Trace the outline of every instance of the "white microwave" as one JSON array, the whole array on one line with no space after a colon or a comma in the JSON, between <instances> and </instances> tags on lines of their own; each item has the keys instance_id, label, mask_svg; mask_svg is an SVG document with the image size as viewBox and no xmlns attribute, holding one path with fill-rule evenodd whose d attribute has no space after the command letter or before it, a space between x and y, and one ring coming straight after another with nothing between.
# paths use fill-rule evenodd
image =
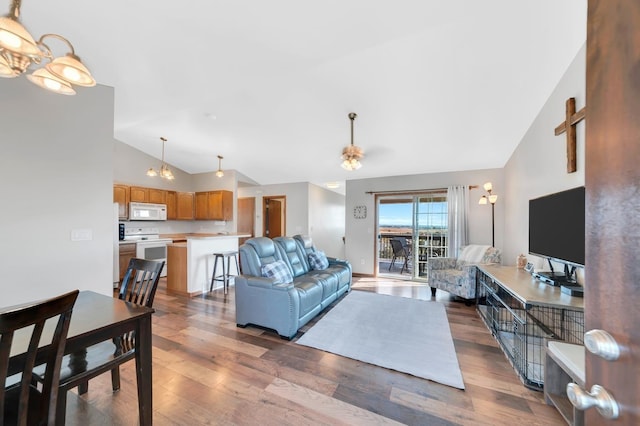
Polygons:
<instances>
[{"instance_id":1,"label":"white microwave","mask_svg":"<svg viewBox=\"0 0 640 426\"><path fill-rule=\"evenodd\" d=\"M166 204L158 204L146 203L130 202L129 207L129 220L134 221L162 221L167 220L166 208Z\"/></svg>"}]
</instances>

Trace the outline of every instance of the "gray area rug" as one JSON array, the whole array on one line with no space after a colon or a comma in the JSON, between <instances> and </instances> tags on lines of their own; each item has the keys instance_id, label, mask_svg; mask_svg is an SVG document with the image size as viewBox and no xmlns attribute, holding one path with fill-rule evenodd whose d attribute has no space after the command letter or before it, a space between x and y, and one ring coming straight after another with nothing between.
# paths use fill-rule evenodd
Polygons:
<instances>
[{"instance_id":1,"label":"gray area rug","mask_svg":"<svg viewBox=\"0 0 640 426\"><path fill-rule=\"evenodd\" d=\"M464 385L453 342L445 309L441 303L353 290L326 314L308 331L295 342L299 344L312 347L343 356L431 380L464 390Z\"/></svg>"}]
</instances>

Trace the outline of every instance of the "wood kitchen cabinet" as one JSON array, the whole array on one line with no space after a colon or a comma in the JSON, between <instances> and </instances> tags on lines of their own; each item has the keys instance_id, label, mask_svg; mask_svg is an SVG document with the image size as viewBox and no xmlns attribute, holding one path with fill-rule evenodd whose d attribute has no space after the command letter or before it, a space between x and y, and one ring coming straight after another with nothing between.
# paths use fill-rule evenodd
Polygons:
<instances>
[{"instance_id":1,"label":"wood kitchen cabinet","mask_svg":"<svg viewBox=\"0 0 640 426\"><path fill-rule=\"evenodd\" d=\"M119 245L119 282L122 282L123 279L130 260L131 258L136 257L136 243L123 243Z\"/></svg>"},{"instance_id":2,"label":"wood kitchen cabinet","mask_svg":"<svg viewBox=\"0 0 640 426\"><path fill-rule=\"evenodd\" d=\"M167 191L166 197L167 213L167 220L194 220L194 193L186 192Z\"/></svg>"},{"instance_id":3,"label":"wood kitchen cabinet","mask_svg":"<svg viewBox=\"0 0 640 426\"><path fill-rule=\"evenodd\" d=\"M197 192L195 194L195 220L232 220L233 216L233 195L232 191L220 190L219 191Z\"/></svg>"},{"instance_id":4,"label":"wood kitchen cabinet","mask_svg":"<svg viewBox=\"0 0 640 426\"><path fill-rule=\"evenodd\" d=\"M149 203L160 204L167 204L166 196L168 191L159 189L149 188L148 189L148 201Z\"/></svg>"},{"instance_id":5,"label":"wood kitchen cabinet","mask_svg":"<svg viewBox=\"0 0 640 426\"><path fill-rule=\"evenodd\" d=\"M120 220L124 220L128 219L128 207L130 199L130 187L127 185L117 184L113 184L113 202L118 203L118 216Z\"/></svg>"},{"instance_id":6,"label":"wood kitchen cabinet","mask_svg":"<svg viewBox=\"0 0 640 426\"><path fill-rule=\"evenodd\" d=\"M133 202L148 202L149 196L149 188L133 186L131 186L130 189L130 201Z\"/></svg>"},{"instance_id":7,"label":"wood kitchen cabinet","mask_svg":"<svg viewBox=\"0 0 640 426\"><path fill-rule=\"evenodd\" d=\"M194 220L194 193L190 192L177 192L177 220Z\"/></svg>"},{"instance_id":8,"label":"wood kitchen cabinet","mask_svg":"<svg viewBox=\"0 0 640 426\"><path fill-rule=\"evenodd\" d=\"M165 204L167 203L166 199L167 191L161 189L141 187L135 186L130 186L130 201L134 202L138 202L160 204Z\"/></svg>"},{"instance_id":9,"label":"wood kitchen cabinet","mask_svg":"<svg viewBox=\"0 0 640 426\"><path fill-rule=\"evenodd\" d=\"M166 191L166 195L167 217L168 220L173 220L177 219L177 191Z\"/></svg>"}]
</instances>

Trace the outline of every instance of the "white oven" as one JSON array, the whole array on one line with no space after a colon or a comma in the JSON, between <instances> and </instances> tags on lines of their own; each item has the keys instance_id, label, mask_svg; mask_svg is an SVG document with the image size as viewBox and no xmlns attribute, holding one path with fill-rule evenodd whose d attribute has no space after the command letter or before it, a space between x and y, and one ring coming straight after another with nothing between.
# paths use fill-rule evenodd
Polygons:
<instances>
[{"instance_id":1,"label":"white oven","mask_svg":"<svg viewBox=\"0 0 640 426\"><path fill-rule=\"evenodd\" d=\"M167 267L166 263L167 259L167 244L173 241L170 240L162 239L156 239L154 240L141 240L136 242L136 257L139 258L149 260L164 261L165 265L160 275L162 277L166 277L167 273Z\"/></svg>"},{"instance_id":2,"label":"white oven","mask_svg":"<svg viewBox=\"0 0 640 426\"><path fill-rule=\"evenodd\" d=\"M158 228L125 228L125 240L131 241L136 243L136 257L141 259L161 261L165 261L165 265L160 276L165 278L167 275L167 267L166 263L167 259L167 244L173 241L170 239L159 239Z\"/></svg>"}]
</instances>

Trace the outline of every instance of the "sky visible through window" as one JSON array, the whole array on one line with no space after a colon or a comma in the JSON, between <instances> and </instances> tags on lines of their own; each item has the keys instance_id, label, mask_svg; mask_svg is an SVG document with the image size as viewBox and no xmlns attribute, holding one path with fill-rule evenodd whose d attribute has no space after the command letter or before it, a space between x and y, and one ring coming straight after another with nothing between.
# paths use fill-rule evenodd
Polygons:
<instances>
[{"instance_id":1,"label":"sky visible through window","mask_svg":"<svg viewBox=\"0 0 640 426\"><path fill-rule=\"evenodd\" d=\"M379 209L379 223L381 227L412 227L412 203L391 203L389 204L380 204ZM420 228L447 228L447 202L438 201L436 202L421 202L419 208L419 214Z\"/></svg>"}]
</instances>

